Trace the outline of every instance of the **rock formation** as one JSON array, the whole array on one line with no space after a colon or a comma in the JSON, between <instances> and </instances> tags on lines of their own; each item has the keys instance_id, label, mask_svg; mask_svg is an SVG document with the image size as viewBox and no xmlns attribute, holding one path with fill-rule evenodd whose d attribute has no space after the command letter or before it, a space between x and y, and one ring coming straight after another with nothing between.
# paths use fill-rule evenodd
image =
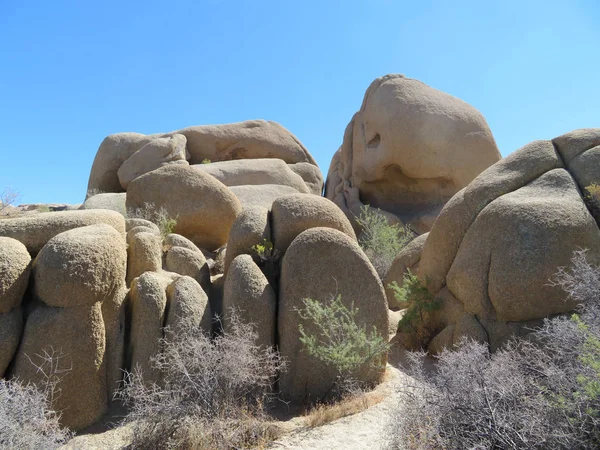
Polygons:
<instances>
[{"instance_id":1,"label":"rock formation","mask_svg":"<svg viewBox=\"0 0 600 450\"><path fill-rule=\"evenodd\" d=\"M488 167L499 160L500 156L493 137L483 116L475 108L456 98L430 87L419 81L399 75L387 75L373 81L367 90L361 108L353 117L345 131L342 145L333 157L327 177L325 195L339 206L351 220L360 213L360 208L364 203L379 208L386 212L391 221L400 221L411 226L418 233L428 232L443 206L452 196Z\"/></svg>"},{"instance_id":2,"label":"rock formation","mask_svg":"<svg viewBox=\"0 0 600 450\"><path fill-rule=\"evenodd\" d=\"M424 243L420 258L399 256L398 266L411 264L418 259L418 273L423 281L427 280L430 291L437 295L442 307L432 315L424 326L432 339L430 345L436 349L453 345L463 334L487 343L495 350L511 335L522 333L529 327L545 317L570 311L576 306L572 301L565 301L565 293L550 282L559 267L569 265L573 250L588 249L587 257L590 263L600 263L600 230L586 203L585 194L587 185L600 180L600 129L577 130L549 141L537 141L530 143L484 171L447 203ZM399 279L399 273L395 271L389 277Z\"/></svg>"}]
</instances>

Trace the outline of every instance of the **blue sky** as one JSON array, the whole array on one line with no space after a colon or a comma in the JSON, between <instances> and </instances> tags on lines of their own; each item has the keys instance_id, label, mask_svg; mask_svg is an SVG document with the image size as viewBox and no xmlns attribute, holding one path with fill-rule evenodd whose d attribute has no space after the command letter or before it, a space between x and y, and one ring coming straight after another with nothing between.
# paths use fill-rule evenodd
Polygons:
<instances>
[{"instance_id":1,"label":"blue sky","mask_svg":"<svg viewBox=\"0 0 600 450\"><path fill-rule=\"evenodd\" d=\"M341 141L345 126L361 103L364 92L372 80L387 73L403 73L467 101L483 112L504 156L534 139L548 139L576 128L600 126L600 3L596 0L548 1L403 1L381 0L359 1L273 1L173 0L167 1L0 0L0 189L10 186L21 193L20 203L49 202L80 203L84 197L90 168L98 146L106 135L123 131L150 133L168 131L190 125L225 123L258 118L278 121L294 133L314 155L324 173Z\"/></svg>"}]
</instances>

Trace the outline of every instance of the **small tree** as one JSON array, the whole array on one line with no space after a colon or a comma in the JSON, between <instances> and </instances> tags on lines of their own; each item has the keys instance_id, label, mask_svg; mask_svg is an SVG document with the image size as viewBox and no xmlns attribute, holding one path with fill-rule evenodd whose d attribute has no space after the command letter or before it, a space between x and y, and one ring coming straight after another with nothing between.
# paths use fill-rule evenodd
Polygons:
<instances>
[{"instance_id":1,"label":"small tree","mask_svg":"<svg viewBox=\"0 0 600 450\"><path fill-rule=\"evenodd\" d=\"M413 239L414 235L409 228L396 224L390 225L386 217L379 210L366 205L361 208L361 214L355 218L362 230L359 239L359 244L375 268L381 279L384 278L393 261L403 247Z\"/></svg>"},{"instance_id":2,"label":"small tree","mask_svg":"<svg viewBox=\"0 0 600 450\"><path fill-rule=\"evenodd\" d=\"M16 191L11 188L5 188L0 195L0 213L17 201L20 196L20 194Z\"/></svg>"},{"instance_id":3,"label":"small tree","mask_svg":"<svg viewBox=\"0 0 600 450\"><path fill-rule=\"evenodd\" d=\"M297 310L299 316L317 330L315 334L306 332L303 323L299 323L300 339L307 353L335 369L337 373L337 378L331 389L337 396L345 394L349 390L357 385L355 378L357 371L368 364L376 366L381 364L382 356L387 353L389 346L386 339L373 327L370 331L366 326L359 326L357 322L359 311L353 304L348 308L342 302L341 295L337 295L328 302L320 302L309 298L303 299L303 308Z\"/></svg>"}]
</instances>

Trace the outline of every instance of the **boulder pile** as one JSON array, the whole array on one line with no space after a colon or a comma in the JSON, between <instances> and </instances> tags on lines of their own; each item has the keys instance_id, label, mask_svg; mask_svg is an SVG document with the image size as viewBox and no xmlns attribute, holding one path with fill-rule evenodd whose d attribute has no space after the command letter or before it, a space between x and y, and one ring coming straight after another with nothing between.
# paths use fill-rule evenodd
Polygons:
<instances>
[{"instance_id":1,"label":"boulder pile","mask_svg":"<svg viewBox=\"0 0 600 450\"><path fill-rule=\"evenodd\" d=\"M415 334L400 332L396 339L409 348L427 347L433 354L450 347L466 336L498 349L510 336L523 334L546 317L571 311L576 306L550 281L559 267L567 265L574 250L586 247L589 262L600 263L600 209L591 205L585 188L600 181L600 129L577 130L550 141L534 141L502 160L483 116L473 106L402 75L389 75L375 80L366 92L363 104L346 129L342 145L332 160L323 197L323 176L311 155L295 136L277 123L258 120L224 125L191 127L163 134L116 133L101 143L90 173L87 197L80 210L45 212L0 220L0 376L40 384L54 383L61 393L52 400L65 426L79 431L93 424L106 412L125 371L141 370L145 384L162 381L151 363L164 342L190 324L210 336L230 330L236 319L256 326L256 344L277 349L288 365L278 384L282 397L297 405L325 398L339 374L304 347L301 334L316 332L316 327L300 312L308 299L323 303L339 298L345 307L358 310L357 324L387 340L390 320L415 303L413 297L398 301L389 285L395 281L401 284L408 269L418 275L438 307L424 314ZM419 235L397 255L383 282L358 243L361 231L354 219L365 205L380 208L390 223L406 224ZM354 376L370 385L383 380L386 358L379 364L363 363Z\"/></svg>"}]
</instances>

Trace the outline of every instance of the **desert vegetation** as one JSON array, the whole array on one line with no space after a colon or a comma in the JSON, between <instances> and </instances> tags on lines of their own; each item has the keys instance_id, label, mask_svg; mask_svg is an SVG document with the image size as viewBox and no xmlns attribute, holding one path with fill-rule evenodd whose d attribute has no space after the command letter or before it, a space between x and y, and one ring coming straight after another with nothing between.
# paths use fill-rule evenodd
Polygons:
<instances>
[{"instance_id":1,"label":"desert vegetation","mask_svg":"<svg viewBox=\"0 0 600 450\"><path fill-rule=\"evenodd\" d=\"M161 236L163 239L169 234L173 233L177 223L177 217L172 217L163 205L158 209L154 204L146 203L142 208L131 208L127 210L127 218L139 218L151 221L158 226Z\"/></svg>"},{"instance_id":2,"label":"desert vegetation","mask_svg":"<svg viewBox=\"0 0 600 450\"><path fill-rule=\"evenodd\" d=\"M375 268L381 279L384 278L393 261L403 247L411 241L414 236L412 232L409 228L396 224L390 225L387 218L377 209L366 205L361 207L361 212L359 216L355 218L361 229L361 233L359 237L359 244Z\"/></svg>"},{"instance_id":3,"label":"desert vegetation","mask_svg":"<svg viewBox=\"0 0 600 450\"><path fill-rule=\"evenodd\" d=\"M426 369L427 357L424 353L410 353L410 372L415 381L403 384L399 390L399 402L390 425L390 448L429 449L433 448L456 449L472 448L491 449L528 449L537 448L592 449L600 446L600 316L600 269L587 263L585 251L578 251L573 255L571 268L561 268L551 282L562 287L567 295L581 304L575 314L545 320L542 328L534 331L526 338L514 338L503 348L491 355L487 346L465 339L453 350L446 350L436 357L435 369Z\"/></svg>"},{"instance_id":4,"label":"desert vegetation","mask_svg":"<svg viewBox=\"0 0 600 450\"><path fill-rule=\"evenodd\" d=\"M127 374L123 388L118 395L130 410L125 421L133 424L132 448L170 449L175 448L218 449L243 448L260 446L277 436L277 428L269 423L267 408L273 397L272 387L278 372L283 366L278 354L269 348L255 346L256 333L251 325L242 323L232 314L228 331L212 339L201 330L185 322L179 326L176 334L167 330L165 339L161 340L162 352L153 359L153 366L163 375L159 383L145 383L141 373L135 370Z\"/></svg>"},{"instance_id":5,"label":"desert vegetation","mask_svg":"<svg viewBox=\"0 0 600 450\"><path fill-rule=\"evenodd\" d=\"M60 395L59 382L69 372L69 368L63 367L62 362L63 354L49 349L39 355L35 355L31 362L43 376L43 382L36 384L23 384L17 379L10 380L0 379L0 448L13 449L56 449L69 440L72 434L60 425L60 412L54 411L52 407L52 402L55 397Z\"/></svg>"}]
</instances>

